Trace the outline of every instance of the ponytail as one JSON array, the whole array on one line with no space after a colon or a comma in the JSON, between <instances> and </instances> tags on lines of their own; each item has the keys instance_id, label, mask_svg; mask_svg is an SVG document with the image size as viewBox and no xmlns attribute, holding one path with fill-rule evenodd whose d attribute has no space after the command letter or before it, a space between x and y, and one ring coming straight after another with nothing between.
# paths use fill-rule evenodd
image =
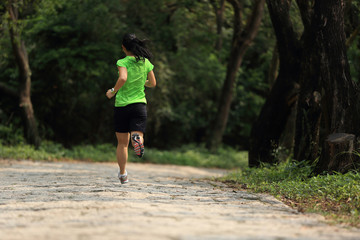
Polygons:
<instances>
[{"instance_id":1,"label":"ponytail","mask_svg":"<svg viewBox=\"0 0 360 240\"><path fill-rule=\"evenodd\" d=\"M123 39L122 43L127 50L131 52L135 55L136 61L143 60L144 62L145 58L146 58L150 60L152 57L152 53L148 50L146 46L146 41L148 40L141 40L137 38L135 34L125 34L123 38Z\"/></svg>"}]
</instances>

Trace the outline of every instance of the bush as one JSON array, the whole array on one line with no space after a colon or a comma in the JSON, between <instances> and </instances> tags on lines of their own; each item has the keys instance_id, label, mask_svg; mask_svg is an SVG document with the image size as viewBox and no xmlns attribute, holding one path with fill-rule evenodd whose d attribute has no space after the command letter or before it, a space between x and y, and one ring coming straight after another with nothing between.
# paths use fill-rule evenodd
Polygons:
<instances>
[{"instance_id":1,"label":"bush","mask_svg":"<svg viewBox=\"0 0 360 240\"><path fill-rule=\"evenodd\" d=\"M0 124L0 143L6 145L13 145L22 144L26 141L24 141L23 132L21 129L16 129L11 125L8 126Z\"/></svg>"}]
</instances>

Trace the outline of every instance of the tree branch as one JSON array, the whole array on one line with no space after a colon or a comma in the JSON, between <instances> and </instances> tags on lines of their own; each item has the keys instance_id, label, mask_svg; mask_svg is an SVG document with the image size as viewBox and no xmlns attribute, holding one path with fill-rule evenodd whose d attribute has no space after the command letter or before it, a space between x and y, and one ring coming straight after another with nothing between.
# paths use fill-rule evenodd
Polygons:
<instances>
[{"instance_id":1,"label":"tree branch","mask_svg":"<svg viewBox=\"0 0 360 240\"><path fill-rule=\"evenodd\" d=\"M215 46L216 51L220 51L222 47L222 35L223 19L223 15L225 8L225 0L220 0L220 6L217 6L217 0L210 0L210 4L211 4L214 10L216 18L217 30L217 38Z\"/></svg>"},{"instance_id":2,"label":"tree branch","mask_svg":"<svg viewBox=\"0 0 360 240\"><path fill-rule=\"evenodd\" d=\"M295 33L290 16L290 6L291 0L266 0L271 19L277 40L277 45L282 47L279 50L280 65L287 64L288 59L293 59L293 55L300 55L299 47L300 43Z\"/></svg>"},{"instance_id":3,"label":"tree branch","mask_svg":"<svg viewBox=\"0 0 360 240\"><path fill-rule=\"evenodd\" d=\"M259 27L260 26L264 10L265 0L257 0L255 3L252 13L248 19L243 34L244 43L250 45L250 44L254 39L257 34Z\"/></svg>"},{"instance_id":4,"label":"tree branch","mask_svg":"<svg viewBox=\"0 0 360 240\"><path fill-rule=\"evenodd\" d=\"M355 40L357 36L360 32L360 24L353 32L350 37L346 40L346 48L349 48L352 44L354 40Z\"/></svg>"},{"instance_id":5,"label":"tree branch","mask_svg":"<svg viewBox=\"0 0 360 240\"><path fill-rule=\"evenodd\" d=\"M234 12L234 19L233 40L233 44L235 44L237 38L238 39L240 37L242 30L242 6L240 2L241 1L233 0L228 0L229 3L233 6Z\"/></svg>"}]
</instances>

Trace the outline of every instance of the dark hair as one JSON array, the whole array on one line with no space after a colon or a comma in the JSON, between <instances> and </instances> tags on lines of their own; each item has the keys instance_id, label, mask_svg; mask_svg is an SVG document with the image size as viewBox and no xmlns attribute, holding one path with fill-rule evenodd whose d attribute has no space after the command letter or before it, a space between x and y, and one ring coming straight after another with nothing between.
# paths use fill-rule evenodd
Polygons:
<instances>
[{"instance_id":1,"label":"dark hair","mask_svg":"<svg viewBox=\"0 0 360 240\"><path fill-rule=\"evenodd\" d=\"M145 58L150 59L152 58L152 53L147 49L145 43L148 41L146 40L141 40L137 38L135 34L131 33L133 34L126 34L124 35L122 43L125 48L129 51L135 55L136 61L143 60L145 60Z\"/></svg>"}]
</instances>

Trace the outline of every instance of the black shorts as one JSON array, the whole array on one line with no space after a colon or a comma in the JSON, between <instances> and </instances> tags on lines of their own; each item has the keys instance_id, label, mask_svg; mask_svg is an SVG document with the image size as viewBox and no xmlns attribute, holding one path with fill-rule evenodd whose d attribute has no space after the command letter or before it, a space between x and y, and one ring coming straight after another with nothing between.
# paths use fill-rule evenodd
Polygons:
<instances>
[{"instance_id":1,"label":"black shorts","mask_svg":"<svg viewBox=\"0 0 360 240\"><path fill-rule=\"evenodd\" d=\"M137 131L145 133L147 116L146 104L142 103L136 103L121 107L115 107L114 110L114 122L115 132L124 133L135 131Z\"/></svg>"}]
</instances>

